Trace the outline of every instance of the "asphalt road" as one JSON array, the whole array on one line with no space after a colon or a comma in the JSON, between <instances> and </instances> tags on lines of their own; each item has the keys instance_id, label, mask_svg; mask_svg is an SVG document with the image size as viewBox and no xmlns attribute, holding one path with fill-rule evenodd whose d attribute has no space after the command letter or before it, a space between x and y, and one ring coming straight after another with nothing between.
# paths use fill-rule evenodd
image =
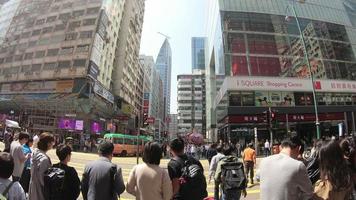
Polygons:
<instances>
[{"instance_id":1,"label":"asphalt road","mask_svg":"<svg viewBox=\"0 0 356 200\"><path fill-rule=\"evenodd\" d=\"M98 158L98 155L90 153L73 152L71 161L68 165L74 167L77 171L80 178L83 173L86 162L87 163ZM126 182L128 178L129 174L131 170L136 164L136 157L114 157L112 161L122 168L124 181ZM260 196L259 184L252 185L254 186L249 185L247 192L248 193L246 198L242 198L240 199L253 200L260 199L259 194ZM58 159L53 149L48 154L51 158L53 164L58 162ZM121 200L131 200L135 199L133 196L125 192L121 197ZM201 160L204 167L205 176L208 177L208 164L207 160ZM214 184L210 183L207 188L208 190L209 196L213 196L213 192ZM166 168L168 163L169 159L161 159L161 167ZM0 147L1 151L4 148L3 143L0 143ZM142 160L139 162L142 163Z\"/></svg>"}]
</instances>

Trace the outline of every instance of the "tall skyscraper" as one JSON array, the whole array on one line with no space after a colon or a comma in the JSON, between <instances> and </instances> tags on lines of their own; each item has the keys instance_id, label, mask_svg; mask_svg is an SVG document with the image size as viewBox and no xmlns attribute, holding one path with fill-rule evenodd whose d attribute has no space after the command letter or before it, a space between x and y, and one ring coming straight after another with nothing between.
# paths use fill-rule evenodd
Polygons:
<instances>
[{"instance_id":1,"label":"tall skyscraper","mask_svg":"<svg viewBox=\"0 0 356 200\"><path fill-rule=\"evenodd\" d=\"M206 38L204 37L193 37L191 41L192 65L192 72L197 69L198 70L204 70L205 68L205 42Z\"/></svg>"},{"instance_id":2,"label":"tall skyscraper","mask_svg":"<svg viewBox=\"0 0 356 200\"><path fill-rule=\"evenodd\" d=\"M316 136L316 115L313 104L317 103L321 134L325 136L355 132L356 96L356 25L355 21L356 9L355 0L325 0L317 2L306 0L302 2L285 0L256 1L234 0L210 0L207 32L208 36L206 55L207 98L207 128L210 136L216 139L215 135L224 140L241 141L251 141L257 134L259 139L270 139L272 131L274 139L280 139L290 132L296 132L302 137L309 141ZM225 79L217 93L217 75L226 75ZM312 93L314 84L316 92L316 103ZM269 107L275 114L268 116ZM316 79L314 83L311 82L311 75ZM271 119L274 123L269 123L267 119ZM312 66L309 71L308 62ZM295 9L295 13L292 8L292 2ZM224 109L219 113L219 107ZM301 29L298 29L298 20Z\"/></svg>"},{"instance_id":3,"label":"tall skyscraper","mask_svg":"<svg viewBox=\"0 0 356 200\"><path fill-rule=\"evenodd\" d=\"M163 83L164 106L164 121L170 112L170 106L171 86L171 78L172 58L172 54L170 45L168 39L167 40L166 38L161 47L158 55L156 61L156 68L158 71L160 75L160 76Z\"/></svg>"}]
</instances>

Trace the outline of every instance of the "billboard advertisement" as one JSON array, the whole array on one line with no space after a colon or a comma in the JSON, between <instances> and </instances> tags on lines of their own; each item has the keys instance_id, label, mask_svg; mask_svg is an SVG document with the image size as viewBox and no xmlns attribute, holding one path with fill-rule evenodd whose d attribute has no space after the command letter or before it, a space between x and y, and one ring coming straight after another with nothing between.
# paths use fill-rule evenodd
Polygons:
<instances>
[{"instance_id":1,"label":"billboard advertisement","mask_svg":"<svg viewBox=\"0 0 356 200\"><path fill-rule=\"evenodd\" d=\"M58 127L61 129L74 130L75 130L76 125L76 121L75 119L61 118L59 121Z\"/></svg>"},{"instance_id":2,"label":"billboard advertisement","mask_svg":"<svg viewBox=\"0 0 356 200\"><path fill-rule=\"evenodd\" d=\"M96 134L100 134L100 133L102 130L101 124L97 122L92 122L91 127L91 132L95 133Z\"/></svg>"}]
</instances>

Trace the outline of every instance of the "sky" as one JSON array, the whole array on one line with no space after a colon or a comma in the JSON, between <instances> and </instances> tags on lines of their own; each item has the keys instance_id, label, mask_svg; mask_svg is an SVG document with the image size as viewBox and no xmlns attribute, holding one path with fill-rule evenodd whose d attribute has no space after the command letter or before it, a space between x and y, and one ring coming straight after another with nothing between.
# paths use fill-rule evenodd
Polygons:
<instances>
[{"instance_id":1,"label":"sky","mask_svg":"<svg viewBox=\"0 0 356 200\"><path fill-rule=\"evenodd\" d=\"M140 53L149 56L153 56L155 61L165 37L157 33L160 32L172 38L169 41L171 45L172 53L172 71L171 94L171 102L170 113L177 113L177 74L189 74L192 72L191 55L191 37L203 37L206 35L205 30L205 25L206 0L146 0L145 12L142 36L141 42Z\"/></svg>"}]
</instances>

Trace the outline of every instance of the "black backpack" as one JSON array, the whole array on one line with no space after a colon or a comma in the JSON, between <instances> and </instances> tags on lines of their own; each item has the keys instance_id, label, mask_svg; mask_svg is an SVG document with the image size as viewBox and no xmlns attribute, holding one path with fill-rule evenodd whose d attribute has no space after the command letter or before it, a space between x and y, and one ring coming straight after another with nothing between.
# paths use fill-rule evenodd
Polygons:
<instances>
[{"instance_id":1,"label":"black backpack","mask_svg":"<svg viewBox=\"0 0 356 200\"><path fill-rule=\"evenodd\" d=\"M221 175L222 187L224 192L231 190L241 190L246 189L247 185L247 179L244 172L244 168L243 163L238 161L239 160L235 157L225 157L219 162L224 162L221 166Z\"/></svg>"},{"instance_id":2,"label":"black backpack","mask_svg":"<svg viewBox=\"0 0 356 200\"><path fill-rule=\"evenodd\" d=\"M64 182L65 176L65 172L63 169L52 167L53 168L49 168L45 173L44 178L45 190L45 194L46 200L57 200L62 199Z\"/></svg>"},{"instance_id":3,"label":"black backpack","mask_svg":"<svg viewBox=\"0 0 356 200\"><path fill-rule=\"evenodd\" d=\"M319 157L318 152L311 156L307 161L306 167L308 176L311 181L313 185L320 179L319 159Z\"/></svg>"},{"instance_id":4,"label":"black backpack","mask_svg":"<svg viewBox=\"0 0 356 200\"><path fill-rule=\"evenodd\" d=\"M199 161L198 161L192 157L188 157L188 159L184 160L180 158L176 160L176 161L180 163L182 167L182 174L180 178L180 188L179 193L180 199L189 200L201 200L208 196L208 194L206 190L207 186L207 185L203 170L199 164L198 165Z\"/></svg>"}]
</instances>

